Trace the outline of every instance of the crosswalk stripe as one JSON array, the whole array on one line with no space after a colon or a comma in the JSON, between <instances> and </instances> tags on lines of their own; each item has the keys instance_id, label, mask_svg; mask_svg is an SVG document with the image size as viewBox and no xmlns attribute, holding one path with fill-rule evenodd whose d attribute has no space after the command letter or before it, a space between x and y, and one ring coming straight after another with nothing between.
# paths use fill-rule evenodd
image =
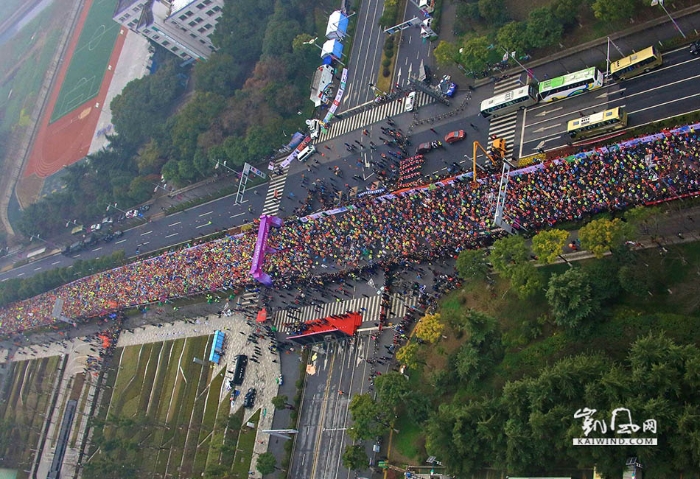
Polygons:
<instances>
[{"instance_id":1,"label":"crosswalk stripe","mask_svg":"<svg viewBox=\"0 0 700 479\"><path fill-rule=\"evenodd\" d=\"M262 214L270 215L274 215L278 213L280 204L280 200L275 197L275 191L279 191L278 194L281 200L288 173L288 168L283 168L282 174L271 177L263 207ZM279 158L274 165L276 169L286 158Z\"/></svg>"},{"instance_id":2,"label":"crosswalk stripe","mask_svg":"<svg viewBox=\"0 0 700 479\"><path fill-rule=\"evenodd\" d=\"M322 143L337 137L384 120L388 116L394 116L404 111L404 102L394 101L377 106L368 110L333 122L330 127L326 132L320 134L317 143ZM433 103L436 100L422 92L417 92L415 104L417 108Z\"/></svg>"},{"instance_id":3,"label":"crosswalk stripe","mask_svg":"<svg viewBox=\"0 0 700 479\"><path fill-rule=\"evenodd\" d=\"M489 136L494 135L499 138L503 138L506 142L506 156L510 155L513 149L515 136L515 129L517 121L517 111L505 115L491 121L489 127ZM519 80L520 76L516 76L494 83L494 96L516 88L521 85Z\"/></svg>"},{"instance_id":4,"label":"crosswalk stripe","mask_svg":"<svg viewBox=\"0 0 700 479\"><path fill-rule=\"evenodd\" d=\"M288 309L275 311L272 316L272 324L279 332L290 332L292 324L297 321L306 322L334 315L341 315L351 311L359 311L363 317L363 322L378 322L381 309L381 295L374 295L367 297L361 297L348 300L331 302L316 306L305 306L298 309ZM418 300L416 296L406 296L395 293L390 296L390 307L388 319L400 319L408 312L410 308L416 305Z\"/></svg>"}]
</instances>

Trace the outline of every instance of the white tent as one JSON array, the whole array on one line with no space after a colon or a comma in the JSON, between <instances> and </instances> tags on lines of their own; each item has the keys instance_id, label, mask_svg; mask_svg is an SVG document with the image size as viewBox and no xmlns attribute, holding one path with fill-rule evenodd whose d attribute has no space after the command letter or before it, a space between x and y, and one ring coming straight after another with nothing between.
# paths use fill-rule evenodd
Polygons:
<instances>
[{"instance_id":1,"label":"white tent","mask_svg":"<svg viewBox=\"0 0 700 479\"><path fill-rule=\"evenodd\" d=\"M343 14L339 9L330 15L327 27L326 36L329 39L334 39L341 40L346 34L349 22L348 17Z\"/></svg>"},{"instance_id":2,"label":"white tent","mask_svg":"<svg viewBox=\"0 0 700 479\"><path fill-rule=\"evenodd\" d=\"M321 58L326 58L330 56L335 59L340 59L342 55L343 45L337 40L333 39L325 42L323 45L321 53Z\"/></svg>"}]
</instances>

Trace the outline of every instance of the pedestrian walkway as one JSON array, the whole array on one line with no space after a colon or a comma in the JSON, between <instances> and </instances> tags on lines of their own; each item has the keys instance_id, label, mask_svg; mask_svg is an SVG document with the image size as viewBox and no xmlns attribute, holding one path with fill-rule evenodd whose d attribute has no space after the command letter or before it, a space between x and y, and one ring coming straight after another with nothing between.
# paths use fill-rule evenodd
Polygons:
<instances>
[{"instance_id":1,"label":"pedestrian walkway","mask_svg":"<svg viewBox=\"0 0 700 479\"><path fill-rule=\"evenodd\" d=\"M364 128L375 123L385 120L389 116L394 116L405 112L404 99L400 102L395 100L372 108L366 111L338 120L334 120L331 124L328 131L320 135L317 143L321 143L342 135L349 132ZM433 98L422 92L416 92L416 97L415 108L418 109L421 107L436 102Z\"/></svg>"},{"instance_id":2,"label":"pedestrian walkway","mask_svg":"<svg viewBox=\"0 0 700 479\"><path fill-rule=\"evenodd\" d=\"M288 309L277 311L273 314L272 321L274 327L281 332L287 332L291 330L290 325L296 321L305 322L334 315L341 315L351 311L359 311L363 317L363 322L378 322L381 308L381 294L371 296L365 296L344 301L337 301L319 305L305 306L298 309ZM396 293L391 296L390 310L387 319L404 317L409 308L417 304L417 298L413 296L404 296Z\"/></svg>"},{"instance_id":3,"label":"pedestrian walkway","mask_svg":"<svg viewBox=\"0 0 700 479\"><path fill-rule=\"evenodd\" d=\"M516 111L491 120L489 128L489 137L496 136L502 138L506 141L506 157L510 156L513 150L517 117L519 111ZM517 88L522 85L518 76L516 76L494 83L494 96Z\"/></svg>"},{"instance_id":4,"label":"pedestrian walkway","mask_svg":"<svg viewBox=\"0 0 700 479\"><path fill-rule=\"evenodd\" d=\"M275 163L275 171L270 171L270 180L265 201L263 206L262 215L276 215L280 209L280 203L283 196L285 184L289 169L287 168L282 168L281 174L275 173L282 163L287 158L280 158Z\"/></svg>"}]
</instances>

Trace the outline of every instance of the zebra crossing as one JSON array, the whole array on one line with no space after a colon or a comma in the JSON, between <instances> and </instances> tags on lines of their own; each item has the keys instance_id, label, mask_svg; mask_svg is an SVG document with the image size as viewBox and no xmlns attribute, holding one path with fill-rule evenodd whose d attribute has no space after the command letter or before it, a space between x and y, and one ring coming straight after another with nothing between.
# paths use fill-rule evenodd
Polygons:
<instances>
[{"instance_id":1,"label":"zebra crossing","mask_svg":"<svg viewBox=\"0 0 700 479\"><path fill-rule=\"evenodd\" d=\"M502 138L506 141L506 157L510 156L513 150L518 110L504 115L495 119L491 120L489 128L489 137L496 136ZM518 75L496 83L494 87L494 96L516 88L522 85Z\"/></svg>"},{"instance_id":2,"label":"zebra crossing","mask_svg":"<svg viewBox=\"0 0 700 479\"><path fill-rule=\"evenodd\" d=\"M275 164L275 171L270 172L270 180L262 212L261 215L275 215L279 212L280 206L280 202L283 196L284 188L288 174L289 168L282 168L282 173L278 175L276 172L278 167L285 158L281 158Z\"/></svg>"},{"instance_id":3,"label":"zebra crossing","mask_svg":"<svg viewBox=\"0 0 700 479\"><path fill-rule=\"evenodd\" d=\"M381 294L368 297L361 297L343 301L332 302L317 306L305 306L295 310L288 309L276 311L272 316L272 324L279 332L287 332L291 329L289 325L297 321L305 322L334 315L341 315L351 311L359 311L363 317L363 322L375 322L379 320L381 305ZM403 317L409 308L417 304L417 297L411 296L405 296L395 293L390 296L390 311L387 319Z\"/></svg>"},{"instance_id":4,"label":"zebra crossing","mask_svg":"<svg viewBox=\"0 0 700 479\"><path fill-rule=\"evenodd\" d=\"M321 143L355 130L367 127L367 126L384 120L389 116L394 116L405 112L405 108L404 101L391 101L391 102L376 106L360 113L334 121L330 124L329 129L325 132L320 134L317 143ZM434 102L435 100L423 92L416 91L416 97L415 108L418 109L421 107Z\"/></svg>"}]
</instances>

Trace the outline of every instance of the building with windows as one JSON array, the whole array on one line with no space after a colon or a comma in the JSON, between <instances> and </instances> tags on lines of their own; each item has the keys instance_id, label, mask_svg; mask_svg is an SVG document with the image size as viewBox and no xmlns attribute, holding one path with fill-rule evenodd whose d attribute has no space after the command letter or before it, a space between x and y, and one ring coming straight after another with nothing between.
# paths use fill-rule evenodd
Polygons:
<instances>
[{"instance_id":1,"label":"building with windows","mask_svg":"<svg viewBox=\"0 0 700 479\"><path fill-rule=\"evenodd\" d=\"M222 12L224 0L119 0L113 18L116 22L156 42L185 61L201 59L207 59L215 48L212 44L210 37Z\"/></svg>"}]
</instances>

